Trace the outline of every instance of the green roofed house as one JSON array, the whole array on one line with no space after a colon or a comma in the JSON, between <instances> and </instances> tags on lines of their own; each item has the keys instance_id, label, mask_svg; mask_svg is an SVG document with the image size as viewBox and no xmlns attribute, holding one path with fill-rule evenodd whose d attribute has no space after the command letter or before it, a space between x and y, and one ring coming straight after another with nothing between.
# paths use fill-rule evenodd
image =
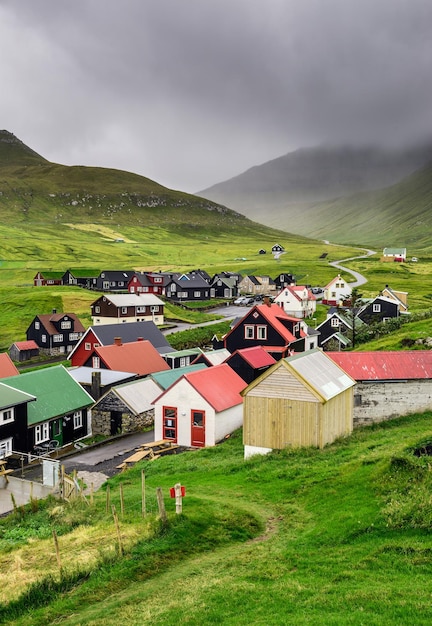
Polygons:
<instances>
[{"instance_id":1,"label":"green roofed house","mask_svg":"<svg viewBox=\"0 0 432 626\"><path fill-rule=\"evenodd\" d=\"M26 446L27 438L28 404L36 400L35 396L25 392L21 391L1 382L0 385L0 459L9 456L14 451L24 451Z\"/></svg>"},{"instance_id":2,"label":"green roofed house","mask_svg":"<svg viewBox=\"0 0 432 626\"><path fill-rule=\"evenodd\" d=\"M47 286L62 285L62 279L64 272L58 271L46 271L40 272L39 270L33 280L34 282L34 286Z\"/></svg>"},{"instance_id":3,"label":"green roofed house","mask_svg":"<svg viewBox=\"0 0 432 626\"><path fill-rule=\"evenodd\" d=\"M14 389L26 393L37 400L28 405L27 423L18 425L21 430L17 433L20 443L20 452L32 452L35 446L50 449L66 445L87 436L91 433L91 427L90 408L94 402L91 396L77 383L63 366L59 365L3 379L4 384Z\"/></svg>"},{"instance_id":4,"label":"green roofed house","mask_svg":"<svg viewBox=\"0 0 432 626\"><path fill-rule=\"evenodd\" d=\"M199 355L204 351L197 347L197 348L186 349L178 351L171 352L163 355L163 357L172 369L180 367L185 367L191 364L197 357Z\"/></svg>"}]
</instances>

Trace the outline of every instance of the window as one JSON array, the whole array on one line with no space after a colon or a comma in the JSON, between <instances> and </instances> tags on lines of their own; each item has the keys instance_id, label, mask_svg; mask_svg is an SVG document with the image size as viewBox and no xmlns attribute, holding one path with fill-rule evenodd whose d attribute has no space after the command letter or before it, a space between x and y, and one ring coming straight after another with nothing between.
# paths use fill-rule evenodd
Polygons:
<instances>
[{"instance_id":1,"label":"window","mask_svg":"<svg viewBox=\"0 0 432 626\"><path fill-rule=\"evenodd\" d=\"M74 429L78 429L82 427L83 425L83 419L82 412L80 411L75 411L73 415L73 421Z\"/></svg>"},{"instance_id":2,"label":"window","mask_svg":"<svg viewBox=\"0 0 432 626\"><path fill-rule=\"evenodd\" d=\"M161 283L162 281L162 277L155 277L154 280L155 283Z\"/></svg>"},{"instance_id":3,"label":"window","mask_svg":"<svg viewBox=\"0 0 432 626\"><path fill-rule=\"evenodd\" d=\"M335 328L339 327L339 319L337 318L332 318L331 321L331 326L333 327L337 327Z\"/></svg>"},{"instance_id":4,"label":"window","mask_svg":"<svg viewBox=\"0 0 432 626\"><path fill-rule=\"evenodd\" d=\"M121 307L121 313L123 314L127 314L127 307Z\"/></svg>"},{"instance_id":5,"label":"window","mask_svg":"<svg viewBox=\"0 0 432 626\"><path fill-rule=\"evenodd\" d=\"M92 359L92 367L96 369L100 368L100 358L96 356L95 355Z\"/></svg>"},{"instance_id":6,"label":"window","mask_svg":"<svg viewBox=\"0 0 432 626\"><path fill-rule=\"evenodd\" d=\"M331 293L331 297L334 298L336 297L336 292L334 291L332 292Z\"/></svg>"},{"instance_id":7,"label":"window","mask_svg":"<svg viewBox=\"0 0 432 626\"><path fill-rule=\"evenodd\" d=\"M78 333L70 333L69 335L69 339L70 341L74 341L78 340L79 337Z\"/></svg>"},{"instance_id":8,"label":"window","mask_svg":"<svg viewBox=\"0 0 432 626\"><path fill-rule=\"evenodd\" d=\"M354 394L354 406L357 407L362 405L362 396L359 394Z\"/></svg>"},{"instance_id":9,"label":"window","mask_svg":"<svg viewBox=\"0 0 432 626\"><path fill-rule=\"evenodd\" d=\"M12 408L0 412L0 424L2 424L9 423L14 421L14 409Z\"/></svg>"},{"instance_id":10,"label":"window","mask_svg":"<svg viewBox=\"0 0 432 626\"><path fill-rule=\"evenodd\" d=\"M0 441L0 458L4 458L12 453L12 437L8 438Z\"/></svg>"},{"instance_id":11,"label":"window","mask_svg":"<svg viewBox=\"0 0 432 626\"><path fill-rule=\"evenodd\" d=\"M162 410L163 418L163 438L171 440L176 441L177 435L177 409L172 407L166 407L164 406Z\"/></svg>"},{"instance_id":12,"label":"window","mask_svg":"<svg viewBox=\"0 0 432 626\"><path fill-rule=\"evenodd\" d=\"M254 339L254 328L256 328L252 325L246 325L245 328L245 339Z\"/></svg>"},{"instance_id":13,"label":"window","mask_svg":"<svg viewBox=\"0 0 432 626\"><path fill-rule=\"evenodd\" d=\"M152 305L150 308L151 312L158 313L159 311L159 306L157 305Z\"/></svg>"},{"instance_id":14,"label":"window","mask_svg":"<svg viewBox=\"0 0 432 626\"><path fill-rule=\"evenodd\" d=\"M381 312L381 304L377 303L374 303L373 306L373 311L374 313L378 313Z\"/></svg>"},{"instance_id":15,"label":"window","mask_svg":"<svg viewBox=\"0 0 432 626\"><path fill-rule=\"evenodd\" d=\"M194 296L195 298L199 298L201 294L201 292L199 291L194 291Z\"/></svg>"},{"instance_id":16,"label":"window","mask_svg":"<svg viewBox=\"0 0 432 626\"><path fill-rule=\"evenodd\" d=\"M85 342L84 346L87 351L91 350L91 343L87 342Z\"/></svg>"},{"instance_id":17,"label":"window","mask_svg":"<svg viewBox=\"0 0 432 626\"><path fill-rule=\"evenodd\" d=\"M36 320L34 326L35 329L38 330L40 329L40 321Z\"/></svg>"},{"instance_id":18,"label":"window","mask_svg":"<svg viewBox=\"0 0 432 626\"><path fill-rule=\"evenodd\" d=\"M44 343L46 343L47 339L46 335L44 333L41 337L41 341Z\"/></svg>"},{"instance_id":19,"label":"window","mask_svg":"<svg viewBox=\"0 0 432 626\"><path fill-rule=\"evenodd\" d=\"M119 287L123 287L124 286L124 282L123 281L119 281L118 284Z\"/></svg>"},{"instance_id":20,"label":"window","mask_svg":"<svg viewBox=\"0 0 432 626\"><path fill-rule=\"evenodd\" d=\"M94 308L94 312L95 314L99 314L100 312L100 306L95 306Z\"/></svg>"},{"instance_id":21,"label":"window","mask_svg":"<svg viewBox=\"0 0 432 626\"><path fill-rule=\"evenodd\" d=\"M61 329L70 329L71 327L71 321L62 321L61 324Z\"/></svg>"},{"instance_id":22,"label":"window","mask_svg":"<svg viewBox=\"0 0 432 626\"><path fill-rule=\"evenodd\" d=\"M267 327L265 326L257 326L257 338L261 340L266 340L267 338Z\"/></svg>"},{"instance_id":23,"label":"window","mask_svg":"<svg viewBox=\"0 0 432 626\"><path fill-rule=\"evenodd\" d=\"M35 427L35 445L36 445L49 440L49 422L45 422L45 423L40 424Z\"/></svg>"},{"instance_id":24,"label":"window","mask_svg":"<svg viewBox=\"0 0 432 626\"><path fill-rule=\"evenodd\" d=\"M190 363L190 357L180 357L179 363L180 367L185 367L189 365Z\"/></svg>"},{"instance_id":25,"label":"window","mask_svg":"<svg viewBox=\"0 0 432 626\"><path fill-rule=\"evenodd\" d=\"M53 342L56 343L61 343L63 340L63 334L57 334L53 336Z\"/></svg>"}]
</instances>

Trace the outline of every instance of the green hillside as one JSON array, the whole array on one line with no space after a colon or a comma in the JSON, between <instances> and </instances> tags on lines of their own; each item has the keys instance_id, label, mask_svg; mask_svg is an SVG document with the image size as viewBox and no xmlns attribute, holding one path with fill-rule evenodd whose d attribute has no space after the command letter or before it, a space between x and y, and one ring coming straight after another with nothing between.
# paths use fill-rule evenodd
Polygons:
<instances>
[{"instance_id":1,"label":"green hillside","mask_svg":"<svg viewBox=\"0 0 432 626\"><path fill-rule=\"evenodd\" d=\"M352 436L321 449L286 450L244 461L239 431L220 446L144 462L110 480L110 501L119 515L119 535L107 502L106 488L96 492L93 503L71 505L54 503L31 514L18 510L14 518L0 521L0 622L12 626L58 624L73 626L161 624L167 626L179 624L245 626L316 625L354 626L425 625L432 623L431 588L432 517L430 502L432 475L428 456L424 454L432 439L430 412L356 430ZM182 515L175 515L168 489L178 482L186 487ZM161 486L168 515L167 524L157 522L156 488ZM142 470L146 478L146 518L141 515ZM62 568L59 572L52 534L56 530ZM119 554L117 537L121 538L124 555ZM124 505L120 508L120 484ZM424 453L416 457L416 448Z\"/></svg>"},{"instance_id":2,"label":"green hillside","mask_svg":"<svg viewBox=\"0 0 432 626\"><path fill-rule=\"evenodd\" d=\"M339 242L382 247L387 246L410 245L423 250L428 248L427 228L430 224L431 170L428 165L432 160L431 146L422 146L417 149L394 151L346 148L300 150L251 169L243 174L201 192L204 196L225 204L258 221L265 215L267 226L277 226L307 236Z\"/></svg>"}]
</instances>

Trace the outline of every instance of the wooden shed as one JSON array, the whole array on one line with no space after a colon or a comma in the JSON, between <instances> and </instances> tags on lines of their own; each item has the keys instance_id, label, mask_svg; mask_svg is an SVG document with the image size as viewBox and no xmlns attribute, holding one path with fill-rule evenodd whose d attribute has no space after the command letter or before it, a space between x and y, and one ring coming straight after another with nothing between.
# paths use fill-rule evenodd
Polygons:
<instances>
[{"instance_id":1,"label":"wooden shed","mask_svg":"<svg viewBox=\"0 0 432 626\"><path fill-rule=\"evenodd\" d=\"M245 448L245 458L257 454L265 454L274 449L281 449L289 447L315 446L321 448L339 437L351 434L353 427L353 388L356 382L319 349L315 349L280 360L249 385L242 393L244 397L244 422L243 441Z\"/></svg>"}]
</instances>

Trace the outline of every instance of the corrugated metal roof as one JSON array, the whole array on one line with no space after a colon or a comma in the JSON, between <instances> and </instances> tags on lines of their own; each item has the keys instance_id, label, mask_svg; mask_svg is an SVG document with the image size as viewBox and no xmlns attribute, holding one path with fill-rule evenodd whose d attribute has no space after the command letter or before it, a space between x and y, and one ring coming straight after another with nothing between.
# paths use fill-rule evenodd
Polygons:
<instances>
[{"instance_id":1,"label":"corrugated metal roof","mask_svg":"<svg viewBox=\"0 0 432 626\"><path fill-rule=\"evenodd\" d=\"M26 340L24 341L20 341L14 342L13 346L14 345L20 350L24 350L37 349L39 348L35 341L33 340Z\"/></svg>"},{"instance_id":2,"label":"corrugated metal roof","mask_svg":"<svg viewBox=\"0 0 432 626\"><path fill-rule=\"evenodd\" d=\"M402 380L425 379L432 378L432 351L386 351L373 352L370 351L366 352L327 352L326 354L336 363L341 367L353 378L358 381L387 380Z\"/></svg>"},{"instance_id":3,"label":"corrugated metal roof","mask_svg":"<svg viewBox=\"0 0 432 626\"><path fill-rule=\"evenodd\" d=\"M226 364L221 364L203 370L186 374L184 377L203 397L215 410L217 413L227 409L242 403L243 399L240 393L247 385L239 375Z\"/></svg>"},{"instance_id":4,"label":"corrugated metal roof","mask_svg":"<svg viewBox=\"0 0 432 626\"><path fill-rule=\"evenodd\" d=\"M255 347L246 348L237 350L236 353L242 357L253 368L257 369L268 366L273 365L277 361L261 346L253 346Z\"/></svg>"},{"instance_id":5,"label":"corrugated metal roof","mask_svg":"<svg viewBox=\"0 0 432 626\"><path fill-rule=\"evenodd\" d=\"M0 353L0 378L3 378L17 375L19 372L9 355L10 354L4 353Z\"/></svg>"},{"instance_id":6,"label":"corrugated metal roof","mask_svg":"<svg viewBox=\"0 0 432 626\"><path fill-rule=\"evenodd\" d=\"M35 396L37 401L28 405L28 424L33 425L61 416L92 405L94 401L88 393L73 379L65 368L60 365L25 373L3 380L7 385Z\"/></svg>"},{"instance_id":7,"label":"corrugated metal roof","mask_svg":"<svg viewBox=\"0 0 432 626\"><path fill-rule=\"evenodd\" d=\"M218 365L225 361L229 357L231 353L227 349L223 348L217 350L205 352L201 356L205 357L208 362L213 366Z\"/></svg>"},{"instance_id":8,"label":"corrugated metal roof","mask_svg":"<svg viewBox=\"0 0 432 626\"><path fill-rule=\"evenodd\" d=\"M207 369L207 366L203 363L199 364L191 365L184 367L171 369L166 371L153 373L151 377L164 390L171 386L175 382L185 374L190 372L197 371L203 369Z\"/></svg>"},{"instance_id":9,"label":"corrugated metal roof","mask_svg":"<svg viewBox=\"0 0 432 626\"><path fill-rule=\"evenodd\" d=\"M110 294L104 296L107 300L111 302L117 307L137 306L156 305L164 305L164 302L154 294L143 294L139 295L135 294Z\"/></svg>"},{"instance_id":10,"label":"corrugated metal roof","mask_svg":"<svg viewBox=\"0 0 432 626\"><path fill-rule=\"evenodd\" d=\"M103 346L95 348L95 352L109 369L120 371L128 372L132 371L141 376L150 374L154 372L170 369L166 362L149 341L143 340L144 341L131 342L119 345Z\"/></svg>"},{"instance_id":11,"label":"corrugated metal roof","mask_svg":"<svg viewBox=\"0 0 432 626\"><path fill-rule=\"evenodd\" d=\"M101 376L101 385L104 386L108 385L119 384L129 378L137 376L136 374L131 372L127 372L87 367L83 366L79 366L74 368L68 368L69 374L79 383L89 385L92 383L92 372L99 372Z\"/></svg>"},{"instance_id":12,"label":"corrugated metal roof","mask_svg":"<svg viewBox=\"0 0 432 626\"><path fill-rule=\"evenodd\" d=\"M160 387L150 377L118 386L111 390L136 414L140 414L153 408L153 402L160 393Z\"/></svg>"},{"instance_id":13,"label":"corrugated metal roof","mask_svg":"<svg viewBox=\"0 0 432 626\"><path fill-rule=\"evenodd\" d=\"M332 398L355 385L355 381L349 376L333 361L329 358L320 349L315 349L306 352L300 353L285 359L286 363L324 399L328 400Z\"/></svg>"}]
</instances>

